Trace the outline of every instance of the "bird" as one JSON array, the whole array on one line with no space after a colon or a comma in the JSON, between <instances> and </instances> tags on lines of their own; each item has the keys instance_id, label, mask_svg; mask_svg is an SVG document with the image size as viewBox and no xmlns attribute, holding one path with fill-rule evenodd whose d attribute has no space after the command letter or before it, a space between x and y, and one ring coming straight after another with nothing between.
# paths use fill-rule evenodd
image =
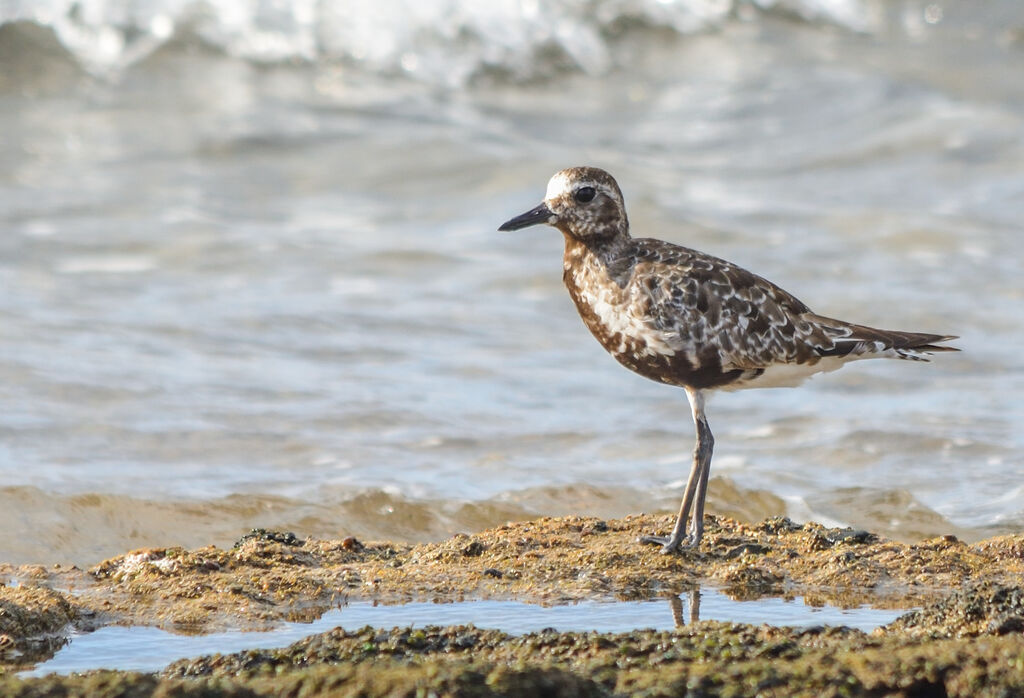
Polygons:
<instances>
[{"instance_id":1,"label":"bird","mask_svg":"<svg viewBox=\"0 0 1024 698\"><path fill-rule=\"evenodd\" d=\"M498 231L513 231L540 224L556 227L564 236L563 281L586 327L610 355L631 371L660 383L684 388L696 431L691 468L673 530L669 536L645 535L639 542L659 545L664 555L699 547L703 534L703 518L714 439L704 409L709 393L749 388L795 386L815 373L832 371L853 360L879 357L922 361L935 352L960 351L944 343L958 336L877 329L816 314L803 302L770 281L724 259L658 239L632 238L621 188L609 173L596 167L573 167L559 171L550 178L542 203L502 224Z\"/></svg>"}]
</instances>

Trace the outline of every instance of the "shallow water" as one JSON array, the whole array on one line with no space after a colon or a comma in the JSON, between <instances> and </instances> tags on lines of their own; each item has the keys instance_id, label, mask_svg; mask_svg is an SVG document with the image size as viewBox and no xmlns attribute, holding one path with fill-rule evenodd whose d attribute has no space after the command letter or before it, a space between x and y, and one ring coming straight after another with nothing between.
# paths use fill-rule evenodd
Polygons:
<instances>
[{"instance_id":1,"label":"shallow water","mask_svg":"<svg viewBox=\"0 0 1024 698\"><path fill-rule=\"evenodd\" d=\"M707 589L680 599L637 602L582 602L571 605L545 607L510 601L477 601L439 604L427 603L381 606L358 602L328 612L312 623L284 623L281 627L269 632L226 632L195 636L177 635L151 627L105 627L91 633L77 634L53 658L20 675L37 676L109 669L136 671L157 671L179 659L209 654L281 647L336 627L354 631L367 626L384 629L433 625L469 625L519 635L551 628L561 632L624 632L648 628L664 630L703 620L799 627L824 626L845 626L868 631L892 621L907 611L805 605L801 599L768 598L750 601L736 601L716 590Z\"/></svg>"},{"instance_id":2,"label":"shallow water","mask_svg":"<svg viewBox=\"0 0 1024 698\"><path fill-rule=\"evenodd\" d=\"M908 539L951 532L971 539L1024 525L1022 265L1024 196L1024 22L1012 0L946 6L938 3L798 0L783 3L625 2L601 6L547 3L447 13L445 3L418 3L398 19L329 1L239 14L224 4L100 3L52 2L7 4L0 16L0 289L0 562L91 562L135 546L229 544L250 526L286 528L298 534L424 540L540 514L614 515L675 507L685 476L693 434L683 393L633 377L608 359L583 329L560 283L560 240L548 228L499 235L496 225L538 202L549 174L564 166L591 162L613 171L624 189L635 234L661 237L729 258L779 283L822 313L885 327L960 334L963 352L930 363L864 362L795 389L718 395L708 407L717 442L709 509L750 519L776 514L861 527Z\"/></svg>"}]
</instances>

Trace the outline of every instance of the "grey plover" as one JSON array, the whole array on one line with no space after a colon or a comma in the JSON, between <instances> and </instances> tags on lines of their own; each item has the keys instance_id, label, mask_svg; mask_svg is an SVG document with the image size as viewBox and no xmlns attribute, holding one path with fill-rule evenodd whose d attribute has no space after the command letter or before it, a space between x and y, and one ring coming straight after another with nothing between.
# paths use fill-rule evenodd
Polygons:
<instances>
[{"instance_id":1,"label":"grey plover","mask_svg":"<svg viewBox=\"0 0 1024 698\"><path fill-rule=\"evenodd\" d=\"M565 237L563 280L586 327L619 363L644 377L686 390L697 434L693 462L674 529L669 537L645 536L641 541L661 545L663 554L699 544L703 533L703 513L714 440L705 415L705 396L709 391L796 385L814 373L831 371L852 360L880 357L926 361L926 354L957 349L938 345L956 336L877 329L817 315L804 303L771 282L725 260L660 240L631 238L621 189L609 173L591 166L562 169L551 178L542 204L502 224L498 230L511 231L542 223L557 227ZM686 530L691 507L693 516L689 536Z\"/></svg>"}]
</instances>

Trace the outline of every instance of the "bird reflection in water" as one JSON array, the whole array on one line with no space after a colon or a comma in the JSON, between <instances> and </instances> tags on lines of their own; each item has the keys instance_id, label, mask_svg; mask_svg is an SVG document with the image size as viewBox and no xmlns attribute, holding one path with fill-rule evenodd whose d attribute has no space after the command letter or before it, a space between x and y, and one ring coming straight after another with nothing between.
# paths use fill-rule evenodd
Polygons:
<instances>
[{"instance_id":1,"label":"bird reflection in water","mask_svg":"<svg viewBox=\"0 0 1024 698\"><path fill-rule=\"evenodd\" d=\"M681 596L675 596L670 599L670 603L674 624L676 628L680 628L688 624L694 624L700 621L700 605L701 593L699 588L693 588L687 595L689 610L688 618L684 615L685 605Z\"/></svg>"}]
</instances>

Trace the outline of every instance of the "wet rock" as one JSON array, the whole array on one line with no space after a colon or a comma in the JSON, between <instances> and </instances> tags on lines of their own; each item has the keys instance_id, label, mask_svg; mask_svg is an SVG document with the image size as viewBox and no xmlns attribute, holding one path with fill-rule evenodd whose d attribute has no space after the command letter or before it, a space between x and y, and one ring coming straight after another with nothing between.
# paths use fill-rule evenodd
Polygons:
<instances>
[{"instance_id":1,"label":"wet rock","mask_svg":"<svg viewBox=\"0 0 1024 698\"><path fill-rule=\"evenodd\" d=\"M781 594L785 579L783 575L761 566L751 565L741 565L726 570L718 578L725 584L727 592L734 597L744 599L758 598L770 594Z\"/></svg>"},{"instance_id":2,"label":"wet rock","mask_svg":"<svg viewBox=\"0 0 1024 698\"><path fill-rule=\"evenodd\" d=\"M294 547L301 547L304 543L294 533L290 532L276 531L260 528L254 528L248 533L244 535L234 544L234 548L239 548L248 541L255 540L272 542Z\"/></svg>"},{"instance_id":3,"label":"wet rock","mask_svg":"<svg viewBox=\"0 0 1024 698\"><path fill-rule=\"evenodd\" d=\"M478 644L478 639L473 633L464 633L457 635L453 643L456 648L463 649L469 649L474 647Z\"/></svg>"},{"instance_id":4,"label":"wet rock","mask_svg":"<svg viewBox=\"0 0 1024 698\"><path fill-rule=\"evenodd\" d=\"M829 539L827 535L819 532L816 532L811 534L808 544L808 549L815 552L829 549L834 545L833 541Z\"/></svg>"},{"instance_id":5,"label":"wet rock","mask_svg":"<svg viewBox=\"0 0 1024 698\"><path fill-rule=\"evenodd\" d=\"M525 671L520 669L507 669L499 666L487 679L486 684L496 695L515 696L533 696L549 698L609 698L612 694L605 688L593 681L558 668L539 668Z\"/></svg>"},{"instance_id":6,"label":"wet rock","mask_svg":"<svg viewBox=\"0 0 1024 698\"><path fill-rule=\"evenodd\" d=\"M22 664L47 658L66 643L66 638L80 614L79 609L64 595L51 589L34 586L22 586L16 587L0 586L0 663Z\"/></svg>"},{"instance_id":7,"label":"wet rock","mask_svg":"<svg viewBox=\"0 0 1024 698\"><path fill-rule=\"evenodd\" d=\"M915 635L923 635L953 637L974 636L986 633L998 635L1021 632L1024 628L1024 587L1004 585L988 582L969 585L922 609L905 614L888 626L887 630L909 632Z\"/></svg>"},{"instance_id":8,"label":"wet rock","mask_svg":"<svg viewBox=\"0 0 1024 698\"><path fill-rule=\"evenodd\" d=\"M173 555L169 557L167 549L143 549L106 561L95 567L92 572L96 578L108 578L118 582L132 579L144 573L153 571L163 574L171 574L177 571L178 563Z\"/></svg>"},{"instance_id":9,"label":"wet rock","mask_svg":"<svg viewBox=\"0 0 1024 698\"><path fill-rule=\"evenodd\" d=\"M364 545L353 536L345 537L341 542L341 547L345 550L354 552L358 552L364 550Z\"/></svg>"},{"instance_id":10,"label":"wet rock","mask_svg":"<svg viewBox=\"0 0 1024 698\"><path fill-rule=\"evenodd\" d=\"M732 548L724 555L728 559L734 559L749 555L760 555L769 552L770 548L764 545L753 543L745 543Z\"/></svg>"},{"instance_id":11,"label":"wet rock","mask_svg":"<svg viewBox=\"0 0 1024 698\"><path fill-rule=\"evenodd\" d=\"M985 632L997 635L1005 635L1011 633L1020 633L1024 632L1024 616L1015 615L1005 615L994 619L985 627Z\"/></svg>"},{"instance_id":12,"label":"wet rock","mask_svg":"<svg viewBox=\"0 0 1024 698\"><path fill-rule=\"evenodd\" d=\"M464 557L479 557L487 548L484 544L475 540L470 543L461 549L461 552Z\"/></svg>"},{"instance_id":13,"label":"wet rock","mask_svg":"<svg viewBox=\"0 0 1024 698\"><path fill-rule=\"evenodd\" d=\"M834 545L842 543L847 544L864 544L877 542L879 537L865 530L846 528L844 529L832 529L826 536L827 540Z\"/></svg>"},{"instance_id":14,"label":"wet rock","mask_svg":"<svg viewBox=\"0 0 1024 698\"><path fill-rule=\"evenodd\" d=\"M334 630L278 650L251 652L179 662L162 673L161 681L171 687L190 677L199 677L203 685L248 686L259 692L319 695L327 689L347 695L457 695L488 696L537 695L777 695L781 696L928 695L946 690L948 695L981 696L1011 695L1024 681L1013 660L1024 648L1021 638L999 638L987 643L914 641L896 637L883 639L845 628L798 629L706 622L669 631L640 630L616 634L540 632L516 637L470 627L348 631Z\"/></svg>"},{"instance_id":15,"label":"wet rock","mask_svg":"<svg viewBox=\"0 0 1024 698\"><path fill-rule=\"evenodd\" d=\"M0 586L0 633L16 641L20 638L58 632L78 617L78 610L63 594L48 588L33 586L20 586L16 587Z\"/></svg>"},{"instance_id":16,"label":"wet rock","mask_svg":"<svg viewBox=\"0 0 1024 698\"><path fill-rule=\"evenodd\" d=\"M796 523L787 517L781 516L777 516L766 519L757 526L757 530L773 535L796 532L802 530L802 525Z\"/></svg>"}]
</instances>

